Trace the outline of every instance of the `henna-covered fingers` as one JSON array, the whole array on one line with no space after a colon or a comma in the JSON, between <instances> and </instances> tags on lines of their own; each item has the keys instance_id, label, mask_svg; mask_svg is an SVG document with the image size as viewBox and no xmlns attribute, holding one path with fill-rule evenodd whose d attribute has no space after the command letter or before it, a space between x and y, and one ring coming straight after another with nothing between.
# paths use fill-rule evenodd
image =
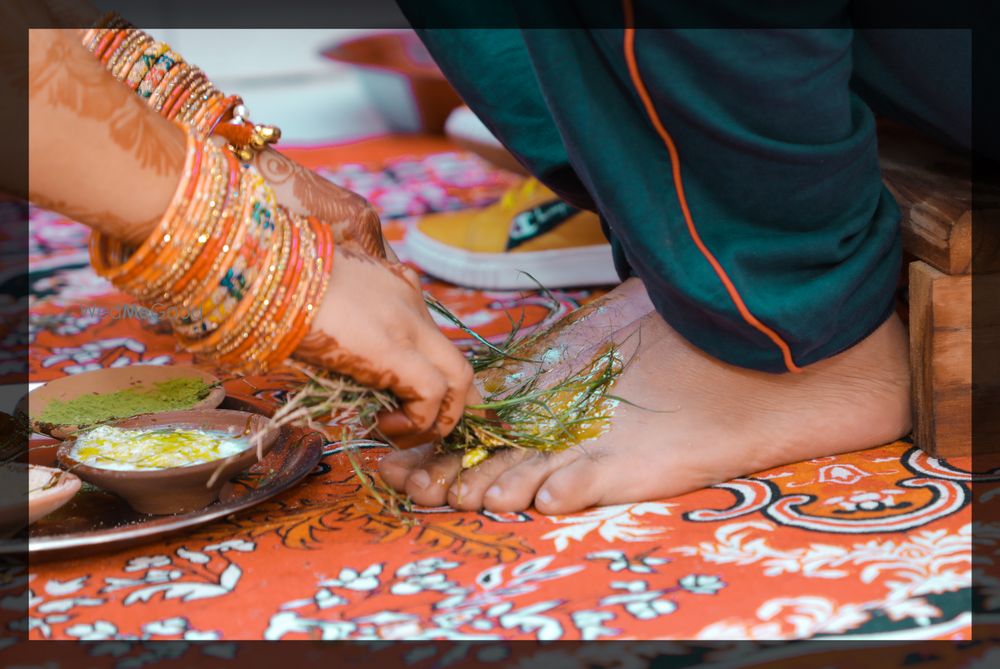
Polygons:
<instances>
[{"instance_id":1,"label":"henna-covered fingers","mask_svg":"<svg viewBox=\"0 0 1000 669\"><path fill-rule=\"evenodd\" d=\"M472 370L462 354L440 331L430 315L420 292L420 277L409 268L361 253L348 243L337 247L329 285L310 333L300 344L295 356L347 375L372 388L391 390L401 401L401 410L381 416L380 426L385 434L392 437L432 432L431 438L448 434L461 417L472 381Z\"/></svg>"},{"instance_id":2,"label":"henna-covered fingers","mask_svg":"<svg viewBox=\"0 0 1000 669\"><path fill-rule=\"evenodd\" d=\"M463 415L469 391L473 386L474 373L471 366L462 353L446 340L441 340L438 345L441 349L438 358L441 362L441 369L447 385L447 389L442 399L437 418L433 428L438 436L445 436L453 430Z\"/></svg>"},{"instance_id":3,"label":"henna-covered fingers","mask_svg":"<svg viewBox=\"0 0 1000 669\"><path fill-rule=\"evenodd\" d=\"M416 432L430 431L434 428L444 399L448 391L448 384L443 374L428 359L421 357L410 357L405 361L399 360L399 368L400 383L406 385L394 391L402 403L402 411L411 423L411 431Z\"/></svg>"}]
</instances>

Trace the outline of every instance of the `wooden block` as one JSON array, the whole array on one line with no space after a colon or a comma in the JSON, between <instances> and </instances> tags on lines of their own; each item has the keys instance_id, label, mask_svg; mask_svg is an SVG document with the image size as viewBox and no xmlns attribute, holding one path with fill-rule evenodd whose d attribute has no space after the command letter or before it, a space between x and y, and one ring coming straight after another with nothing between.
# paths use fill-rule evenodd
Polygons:
<instances>
[{"instance_id":1,"label":"wooden block","mask_svg":"<svg viewBox=\"0 0 1000 669\"><path fill-rule=\"evenodd\" d=\"M878 128L879 158L884 183L902 209L901 228L904 249L946 274L965 274L971 272L972 252L972 174L971 163L967 155L944 147L908 129L881 121Z\"/></svg>"},{"instance_id":2,"label":"wooden block","mask_svg":"<svg viewBox=\"0 0 1000 669\"><path fill-rule=\"evenodd\" d=\"M920 261L910 264L909 300L910 342L910 361L912 377L912 400L914 415L914 441L921 449L936 457L966 456L972 453L972 278L968 275L948 275Z\"/></svg>"}]
</instances>

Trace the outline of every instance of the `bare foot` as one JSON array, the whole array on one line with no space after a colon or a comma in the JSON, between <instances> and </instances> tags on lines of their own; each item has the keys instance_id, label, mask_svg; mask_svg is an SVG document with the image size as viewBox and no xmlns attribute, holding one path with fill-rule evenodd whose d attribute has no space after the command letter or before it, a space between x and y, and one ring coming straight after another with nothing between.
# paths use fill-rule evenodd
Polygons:
<instances>
[{"instance_id":1,"label":"bare foot","mask_svg":"<svg viewBox=\"0 0 1000 669\"><path fill-rule=\"evenodd\" d=\"M390 453L379 466L384 480L422 505L435 506L447 503L456 508L509 512L534 507L545 514L565 514L592 506L662 499L775 466L884 444L905 435L911 427L906 331L895 315L861 343L835 357L809 366L800 374L773 375L738 368L709 357L682 338L654 312L649 312L612 333L629 362L613 392L646 408L619 405L605 434L554 454L512 450L499 453L478 466L461 472L458 456L434 454L431 446ZM608 339L585 331L588 319L581 319L554 337L591 344L566 356L578 364ZM563 363L547 375L565 377Z\"/></svg>"},{"instance_id":2,"label":"bare foot","mask_svg":"<svg viewBox=\"0 0 1000 669\"><path fill-rule=\"evenodd\" d=\"M522 339L514 352L518 358L536 363L509 360L478 375L475 382L484 395L491 395L503 388L517 385L519 379L527 375L539 375L538 381L543 388L547 382L563 377L587 363L593 349L613 339L616 333L642 316L655 311L643 284L637 278L627 280L603 296L571 312L550 327ZM380 426L396 445L412 453L408 455L399 452L383 462L389 481L404 481L412 466L400 464L411 461L416 457L413 453L428 454L427 448L417 451L411 447L425 443L429 437L425 434L399 435L388 429L384 420Z\"/></svg>"}]
</instances>

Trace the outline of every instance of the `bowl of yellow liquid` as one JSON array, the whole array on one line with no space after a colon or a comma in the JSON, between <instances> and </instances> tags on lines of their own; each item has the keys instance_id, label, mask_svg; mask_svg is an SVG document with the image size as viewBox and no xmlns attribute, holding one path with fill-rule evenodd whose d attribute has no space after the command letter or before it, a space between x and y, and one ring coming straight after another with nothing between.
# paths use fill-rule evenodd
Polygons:
<instances>
[{"instance_id":1,"label":"bowl of yellow liquid","mask_svg":"<svg viewBox=\"0 0 1000 669\"><path fill-rule=\"evenodd\" d=\"M215 409L211 410L178 411L144 415L103 424L80 433L60 446L57 455L60 465L83 480L122 497L137 511L148 514L163 515L196 511L215 502L223 485L235 476L252 466L275 442L279 431L269 428L267 417L248 412Z\"/></svg>"}]
</instances>

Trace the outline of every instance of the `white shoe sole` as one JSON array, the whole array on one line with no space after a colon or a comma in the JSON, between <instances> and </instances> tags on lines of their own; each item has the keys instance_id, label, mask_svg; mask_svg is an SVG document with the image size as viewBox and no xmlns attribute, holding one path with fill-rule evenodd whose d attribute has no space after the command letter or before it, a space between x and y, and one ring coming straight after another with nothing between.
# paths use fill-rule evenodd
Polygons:
<instances>
[{"instance_id":1,"label":"white shoe sole","mask_svg":"<svg viewBox=\"0 0 1000 669\"><path fill-rule=\"evenodd\" d=\"M529 252L485 253L471 252L446 245L421 232L417 227L409 229L405 239L406 252L409 258L431 276L465 287L488 290L514 290L538 288L539 284L547 288L559 288L617 284L620 280L614 267L610 244L565 249Z\"/></svg>"}]
</instances>

